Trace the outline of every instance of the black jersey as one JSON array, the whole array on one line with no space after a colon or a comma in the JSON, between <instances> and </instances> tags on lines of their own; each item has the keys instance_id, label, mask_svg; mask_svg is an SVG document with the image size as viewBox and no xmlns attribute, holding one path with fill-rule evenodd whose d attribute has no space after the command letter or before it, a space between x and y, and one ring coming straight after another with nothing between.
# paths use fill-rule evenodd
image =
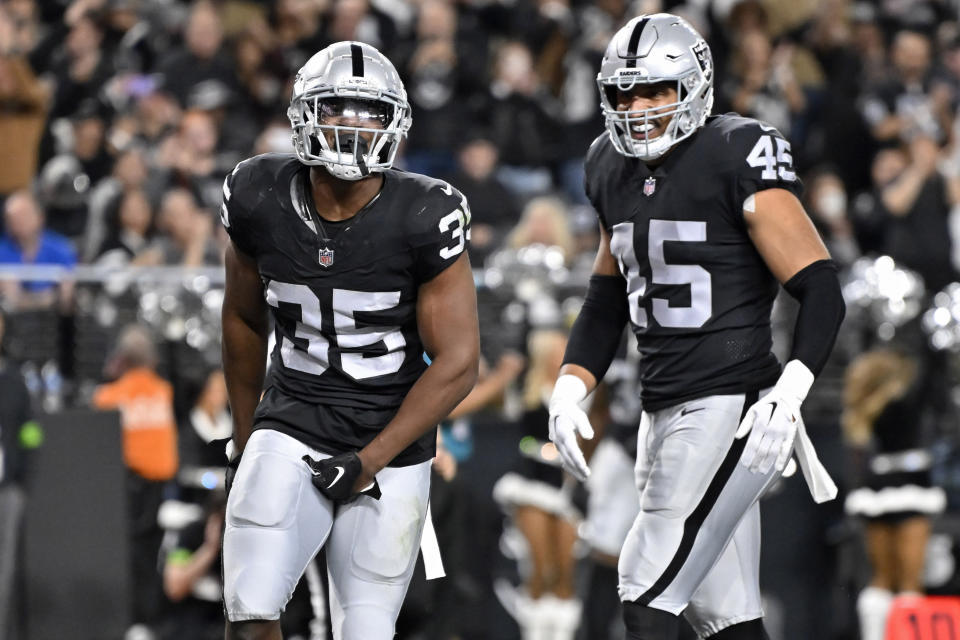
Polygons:
<instances>
[{"instance_id":1,"label":"black jersey","mask_svg":"<svg viewBox=\"0 0 960 640\"><path fill-rule=\"evenodd\" d=\"M642 400L645 410L655 410L701 396L744 392L773 385L781 369L771 350L770 310L779 286L749 238L743 214L744 201L755 192L770 188L783 188L799 195L801 186L793 170L790 145L775 129L749 118L728 114L711 117L697 133L677 145L659 166L652 169L640 160L624 157L616 151L605 133L592 144L586 159L586 191L611 239L611 250L626 281L631 321L641 355Z\"/></svg>"},{"instance_id":2,"label":"black jersey","mask_svg":"<svg viewBox=\"0 0 960 640\"><path fill-rule=\"evenodd\" d=\"M282 424L312 447L333 453L363 447L386 424L427 365L417 327L416 308L419 287L453 264L465 249L469 235L470 214L464 197L445 182L402 171L386 170L380 194L353 217L341 223L326 222L314 215L308 168L290 154L266 154L241 162L225 180L222 221L235 245L255 260L274 322L276 342L266 383L267 391L254 420ZM432 457L434 433L430 432L396 459L410 465ZM310 409L319 406L334 410L324 414L357 418L312 420Z\"/></svg>"}]
</instances>

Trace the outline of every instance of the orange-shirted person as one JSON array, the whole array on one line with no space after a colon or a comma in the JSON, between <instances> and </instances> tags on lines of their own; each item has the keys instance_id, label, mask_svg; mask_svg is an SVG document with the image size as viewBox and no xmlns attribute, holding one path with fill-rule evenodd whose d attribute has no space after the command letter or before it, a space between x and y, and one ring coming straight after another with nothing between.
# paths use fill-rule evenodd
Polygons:
<instances>
[{"instance_id":1,"label":"orange-shirted person","mask_svg":"<svg viewBox=\"0 0 960 640\"><path fill-rule=\"evenodd\" d=\"M120 411L123 434L124 462L129 469L147 480L164 481L174 478L178 465L176 423L173 408L173 390L170 383L158 375L152 366L131 366L114 382L101 386L94 395L94 405L100 409L116 409Z\"/></svg>"},{"instance_id":2,"label":"orange-shirted person","mask_svg":"<svg viewBox=\"0 0 960 640\"><path fill-rule=\"evenodd\" d=\"M93 407L105 410L119 410L121 418L124 460L127 470L127 498L131 556L130 561L133 590L131 619L134 626L150 634L158 620L163 602L162 580L157 568L157 559L164 532L157 522L157 515L167 481L172 480L178 468L177 429L174 414L172 385L156 372L156 351L153 339L148 330L138 325L130 325L121 332L115 349L106 366L105 373L113 381L98 388L93 397Z\"/></svg>"}]
</instances>

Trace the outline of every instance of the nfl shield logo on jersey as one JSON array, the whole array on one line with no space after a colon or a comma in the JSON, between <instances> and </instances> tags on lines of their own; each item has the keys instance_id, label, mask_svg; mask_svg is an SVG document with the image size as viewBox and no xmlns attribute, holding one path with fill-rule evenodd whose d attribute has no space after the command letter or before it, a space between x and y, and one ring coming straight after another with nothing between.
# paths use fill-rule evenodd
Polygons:
<instances>
[{"instance_id":1,"label":"nfl shield logo on jersey","mask_svg":"<svg viewBox=\"0 0 960 640\"><path fill-rule=\"evenodd\" d=\"M324 267L329 267L333 265L334 259L334 249L322 248L319 251L319 261L320 265Z\"/></svg>"},{"instance_id":2,"label":"nfl shield logo on jersey","mask_svg":"<svg viewBox=\"0 0 960 640\"><path fill-rule=\"evenodd\" d=\"M645 181L643 187L643 194L646 196L651 196L655 192L656 186L656 179L653 177L648 177Z\"/></svg>"}]
</instances>

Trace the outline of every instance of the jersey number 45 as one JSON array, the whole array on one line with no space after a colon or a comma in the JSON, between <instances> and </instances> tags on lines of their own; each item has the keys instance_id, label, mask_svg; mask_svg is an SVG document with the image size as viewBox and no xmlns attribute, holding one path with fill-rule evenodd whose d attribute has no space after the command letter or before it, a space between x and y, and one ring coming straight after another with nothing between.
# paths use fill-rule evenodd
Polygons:
<instances>
[{"instance_id":1,"label":"jersey number 45","mask_svg":"<svg viewBox=\"0 0 960 640\"><path fill-rule=\"evenodd\" d=\"M649 224L648 239L648 254L652 283L664 285L689 285L691 305L680 307L672 307L666 298L651 298L652 315L660 326L674 328L699 328L709 320L712 314L712 283L711 274L701 266L690 264L667 264L664 255L664 243L668 241L693 242L702 242L707 240L706 221L681 221L652 219ZM634 245L634 222L624 222L613 226L610 247L612 255L619 261L621 274L626 278L631 321L640 329L648 326L647 310L641 306L645 299L648 278L640 275L640 268Z\"/></svg>"}]
</instances>

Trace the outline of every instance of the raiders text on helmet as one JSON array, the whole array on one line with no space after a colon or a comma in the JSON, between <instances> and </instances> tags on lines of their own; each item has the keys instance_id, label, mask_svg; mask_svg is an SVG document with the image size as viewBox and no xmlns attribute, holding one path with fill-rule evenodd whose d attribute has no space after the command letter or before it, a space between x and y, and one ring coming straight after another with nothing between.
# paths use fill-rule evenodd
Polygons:
<instances>
[{"instance_id":1,"label":"raiders text on helmet","mask_svg":"<svg viewBox=\"0 0 960 640\"><path fill-rule=\"evenodd\" d=\"M293 140L296 153L301 162L311 165L322 165L335 177L347 180L358 180L373 172L389 169L393 164L399 144L411 125L410 109L405 89L392 63L374 47L363 43L345 41L332 44L311 57L298 72L294 83L292 99L287 114L293 128ZM361 133L369 134L370 142ZM341 124L325 124L334 121Z\"/></svg>"},{"instance_id":2,"label":"raiders text on helmet","mask_svg":"<svg viewBox=\"0 0 960 640\"><path fill-rule=\"evenodd\" d=\"M619 153L647 161L657 159L704 124L713 104L713 60L707 43L684 19L670 14L661 13L635 17L616 33L607 47L597 79L601 97L601 105L610 139ZM617 90L628 91L639 83L652 84L676 81L678 102L651 109L617 111ZM646 131L651 119L673 115L663 135L650 140L633 138L631 128Z\"/></svg>"}]
</instances>

